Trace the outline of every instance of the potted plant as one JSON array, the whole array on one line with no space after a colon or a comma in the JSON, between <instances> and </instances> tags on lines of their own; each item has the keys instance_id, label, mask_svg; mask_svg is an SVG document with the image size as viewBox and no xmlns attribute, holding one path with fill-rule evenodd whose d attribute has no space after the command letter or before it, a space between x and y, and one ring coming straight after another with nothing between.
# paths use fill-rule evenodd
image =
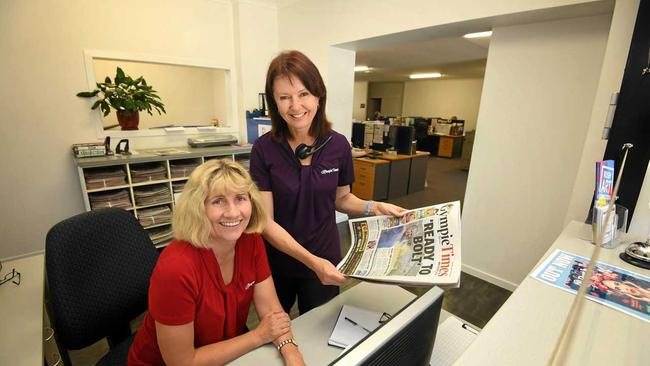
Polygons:
<instances>
[{"instance_id":1,"label":"potted plant","mask_svg":"<svg viewBox=\"0 0 650 366\"><path fill-rule=\"evenodd\" d=\"M79 92L76 96L87 98L96 97L97 99L90 109L96 110L99 107L105 117L111 112L111 107L115 109L118 121L122 130L137 130L139 122L139 111L146 111L153 116L152 109L161 114L166 112L160 98L152 87L148 85L142 76L136 79L134 79L124 73L120 67L117 67L116 75L113 82L107 75L104 82L96 84L98 89L88 92Z\"/></svg>"}]
</instances>

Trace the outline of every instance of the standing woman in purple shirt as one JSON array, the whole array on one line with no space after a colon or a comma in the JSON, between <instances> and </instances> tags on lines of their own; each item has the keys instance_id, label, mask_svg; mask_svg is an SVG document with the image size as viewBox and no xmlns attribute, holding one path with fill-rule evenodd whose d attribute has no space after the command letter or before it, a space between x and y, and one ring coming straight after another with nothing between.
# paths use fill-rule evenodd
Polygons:
<instances>
[{"instance_id":1,"label":"standing woman in purple shirt","mask_svg":"<svg viewBox=\"0 0 650 366\"><path fill-rule=\"evenodd\" d=\"M301 314L328 301L339 293L338 286L347 279L334 267L341 259L340 241L335 218L335 210L354 215L402 215L404 209L388 203L361 200L351 193L350 189L354 176L351 148L346 138L333 130L325 115L326 89L318 68L304 55L296 50L282 53L272 60L267 75L265 88L272 125L271 131L257 139L253 145L250 167L251 173L259 188L267 211L271 217L262 234L267 243L268 256L278 296L287 314L296 300Z\"/></svg>"}]
</instances>

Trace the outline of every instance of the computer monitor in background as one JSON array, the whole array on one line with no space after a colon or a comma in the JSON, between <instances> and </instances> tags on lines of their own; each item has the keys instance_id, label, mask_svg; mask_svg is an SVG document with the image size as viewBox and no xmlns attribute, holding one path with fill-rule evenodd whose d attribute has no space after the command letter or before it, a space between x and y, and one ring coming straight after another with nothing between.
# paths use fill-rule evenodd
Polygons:
<instances>
[{"instance_id":1,"label":"computer monitor in background","mask_svg":"<svg viewBox=\"0 0 650 366\"><path fill-rule=\"evenodd\" d=\"M392 134L393 136L389 137L391 144L394 147L398 154L408 155L412 153L411 148L412 142L415 138L415 132L413 126L389 126L393 131L389 131L389 136Z\"/></svg>"},{"instance_id":2,"label":"computer monitor in background","mask_svg":"<svg viewBox=\"0 0 650 366\"><path fill-rule=\"evenodd\" d=\"M345 366L350 365L407 365L412 366L429 365L442 306L443 292L439 287L434 287L408 304L389 321L379 327L329 365Z\"/></svg>"},{"instance_id":3,"label":"computer monitor in background","mask_svg":"<svg viewBox=\"0 0 650 366\"><path fill-rule=\"evenodd\" d=\"M364 148L364 144L365 124L360 122L353 122L352 129L352 136L351 138L352 146L358 148Z\"/></svg>"}]
</instances>

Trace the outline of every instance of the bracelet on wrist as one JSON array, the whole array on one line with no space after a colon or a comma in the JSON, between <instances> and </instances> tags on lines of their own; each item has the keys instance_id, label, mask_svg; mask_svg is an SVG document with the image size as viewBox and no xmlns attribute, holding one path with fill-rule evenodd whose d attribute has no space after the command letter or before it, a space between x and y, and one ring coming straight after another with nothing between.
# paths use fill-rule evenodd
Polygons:
<instances>
[{"instance_id":1,"label":"bracelet on wrist","mask_svg":"<svg viewBox=\"0 0 650 366\"><path fill-rule=\"evenodd\" d=\"M364 210L364 215L370 215L371 212L374 207L375 203L375 201L369 200L366 204Z\"/></svg>"},{"instance_id":2,"label":"bracelet on wrist","mask_svg":"<svg viewBox=\"0 0 650 366\"><path fill-rule=\"evenodd\" d=\"M277 350L280 351L281 351L282 347L283 347L288 344L292 344L298 347L298 345L293 338L289 338L280 342L277 346Z\"/></svg>"}]
</instances>

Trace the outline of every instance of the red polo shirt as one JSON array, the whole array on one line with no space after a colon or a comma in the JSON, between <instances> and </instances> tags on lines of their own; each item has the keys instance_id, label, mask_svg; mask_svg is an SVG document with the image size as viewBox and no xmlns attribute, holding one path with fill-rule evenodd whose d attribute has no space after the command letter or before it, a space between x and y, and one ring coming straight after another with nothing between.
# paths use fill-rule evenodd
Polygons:
<instances>
[{"instance_id":1,"label":"red polo shirt","mask_svg":"<svg viewBox=\"0 0 650 366\"><path fill-rule=\"evenodd\" d=\"M155 321L167 325L180 325L194 322L194 343L196 348L237 336L243 333L254 290L254 285L270 277L270 271L263 242L259 234L242 234L235 247L235 266L232 280L228 285L224 284L219 265L213 252L208 249L200 249L182 241L173 241L162 253L152 274L149 290L149 310L129 352L128 365L164 365L157 343Z\"/></svg>"}]
</instances>

